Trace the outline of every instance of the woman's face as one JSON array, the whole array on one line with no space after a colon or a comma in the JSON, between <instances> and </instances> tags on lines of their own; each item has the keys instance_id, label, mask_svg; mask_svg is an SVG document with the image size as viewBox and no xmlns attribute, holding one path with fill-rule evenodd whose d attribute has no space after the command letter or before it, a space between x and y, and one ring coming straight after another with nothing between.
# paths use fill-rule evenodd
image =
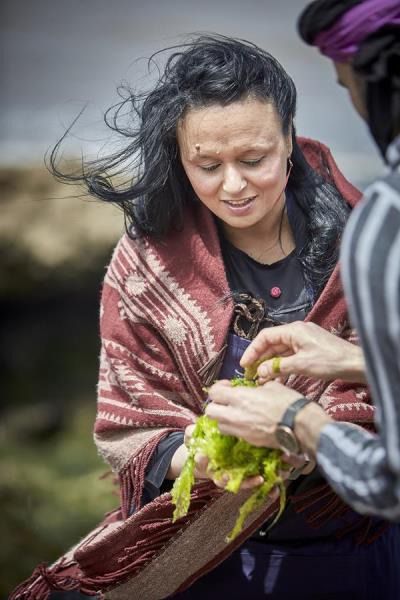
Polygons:
<instances>
[{"instance_id":1,"label":"woman's face","mask_svg":"<svg viewBox=\"0 0 400 600\"><path fill-rule=\"evenodd\" d=\"M337 83L341 86L347 89L352 103L355 109L362 118L366 121L368 120L368 115L365 101L364 86L362 79L356 74L349 63L342 63L334 62L337 78Z\"/></svg>"},{"instance_id":2,"label":"woman's face","mask_svg":"<svg viewBox=\"0 0 400 600\"><path fill-rule=\"evenodd\" d=\"M228 227L246 229L262 224L280 212L283 203L288 159L292 151L291 134L284 137L280 119L273 105L256 99L248 99L225 106L215 105L198 109L191 109L182 120L178 128L178 142L182 164L196 195L205 206Z\"/></svg>"}]
</instances>

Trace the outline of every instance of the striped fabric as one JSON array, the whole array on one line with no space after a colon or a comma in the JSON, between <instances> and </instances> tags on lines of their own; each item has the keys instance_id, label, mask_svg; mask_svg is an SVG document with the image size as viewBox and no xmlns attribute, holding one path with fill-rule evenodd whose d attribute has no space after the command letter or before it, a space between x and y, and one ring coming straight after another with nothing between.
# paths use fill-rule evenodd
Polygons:
<instances>
[{"instance_id":1,"label":"striped fabric","mask_svg":"<svg viewBox=\"0 0 400 600\"><path fill-rule=\"evenodd\" d=\"M376 419L379 436L373 435L343 423L330 424L323 429L318 450L318 461L333 488L352 506L360 512L376 514L392 520L400 520L400 172L400 136L389 147L387 156L391 171L387 176L373 183L366 191L363 202L354 210L344 236L342 248L342 278L349 302L352 321L358 331L365 354L368 379L376 408Z\"/></svg>"}]
</instances>

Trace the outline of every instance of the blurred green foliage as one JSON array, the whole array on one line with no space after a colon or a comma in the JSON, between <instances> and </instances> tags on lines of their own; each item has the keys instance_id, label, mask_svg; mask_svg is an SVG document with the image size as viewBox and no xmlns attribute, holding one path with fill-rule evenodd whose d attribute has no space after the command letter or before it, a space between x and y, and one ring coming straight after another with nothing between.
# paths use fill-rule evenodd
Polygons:
<instances>
[{"instance_id":1,"label":"blurred green foliage","mask_svg":"<svg viewBox=\"0 0 400 600\"><path fill-rule=\"evenodd\" d=\"M14 587L29 576L40 562L51 563L77 542L100 521L105 513L118 506L119 498L111 477L99 479L109 469L97 455L92 435L95 412L95 386L97 377L99 348L98 317L101 282L114 245L124 230L122 214L114 207L82 197L82 191L58 184L43 167L0 168L0 191L2 195L2 216L0 223L0 377L1 384L0 425L0 507L1 513L0 598L5 598Z\"/></svg>"},{"instance_id":2,"label":"blurred green foliage","mask_svg":"<svg viewBox=\"0 0 400 600\"><path fill-rule=\"evenodd\" d=\"M64 430L51 439L34 443L21 440L3 429L0 441L0 505L2 517L2 543L0 547L0 597L5 598L16 585L29 576L38 563L52 561L73 545L99 521L105 513L118 505L117 488L113 485L112 477L100 478L108 469L97 455L92 438L94 407L87 402L74 409Z\"/></svg>"}]
</instances>

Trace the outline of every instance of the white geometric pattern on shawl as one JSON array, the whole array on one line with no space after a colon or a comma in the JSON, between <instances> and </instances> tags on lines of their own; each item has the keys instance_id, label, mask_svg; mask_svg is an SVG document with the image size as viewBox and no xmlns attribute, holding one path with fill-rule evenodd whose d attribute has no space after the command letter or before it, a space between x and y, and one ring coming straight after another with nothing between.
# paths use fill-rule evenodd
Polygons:
<instances>
[{"instance_id":1,"label":"white geometric pattern on shawl","mask_svg":"<svg viewBox=\"0 0 400 600\"><path fill-rule=\"evenodd\" d=\"M166 404L172 410L160 409L153 410L147 406L145 410L146 414L168 415L177 417L185 413L189 421L193 419L193 412L181 404L177 410L176 402L177 398L176 394L153 385L149 392L146 381L154 381L159 384L163 379L180 382L180 378L170 372L162 371L153 365L146 362L130 352L123 346L113 341L105 340L101 357L101 363L99 383L99 393L101 392L101 406L103 410L99 410L98 415L99 419L111 421L123 425L137 425L137 411L144 412L141 403L147 397L158 398ZM113 392L113 386L117 386L122 384L129 399L129 403L107 397L106 392ZM121 408L126 414L120 415L107 411L107 405ZM130 364L136 362L143 367L142 371L133 370ZM113 350L113 358L104 359L107 350ZM191 399L189 394L180 394L187 402ZM150 370L150 376L146 373L146 380L143 379L143 373ZM131 360L129 364L126 360L128 356ZM115 356L120 353L121 358Z\"/></svg>"},{"instance_id":2,"label":"white geometric pattern on shawl","mask_svg":"<svg viewBox=\"0 0 400 600\"><path fill-rule=\"evenodd\" d=\"M153 420L155 425L160 417L180 418L192 423L195 414L189 409L198 407L193 392L202 400L201 392L195 382L188 394L187 383L193 381L193 369L196 362L201 366L216 354L216 346L207 313L189 296L161 263L154 250L144 240L135 240L134 244L125 236L116 248L105 278L105 285L115 290L119 298L118 307L119 319L129 324L151 324L164 339L178 367L175 373L161 369L159 365L147 361L114 340L103 338L103 347L101 355L97 424L120 425L127 445L123 449L116 430L108 429L97 433L95 437L100 454L109 462L114 470L121 469L138 449L139 442L146 443L153 435L168 431L161 427L150 430ZM175 382L181 388L177 394L159 387L163 381L167 383ZM149 427L140 437L134 428L140 427L145 413ZM160 399L160 406L153 410L147 405L143 408L143 401L147 396L150 401ZM141 343L142 350L148 348L154 356L155 344ZM115 388L119 389L119 395L122 401L115 400ZM145 280L146 286L140 284Z\"/></svg>"},{"instance_id":3,"label":"white geometric pattern on shawl","mask_svg":"<svg viewBox=\"0 0 400 600\"><path fill-rule=\"evenodd\" d=\"M146 281L145 294L137 294L129 297L128 305L134 313L136 309L139 314L144 314L152 321L156 321L158 325L169 316L178 321L182 321L185 327L189 329L188 337L191 344L191 349L194 356L198 356L200 363L205 363L216 351L214 339L211 330L211 324L207 314L198 305L179 285L172 275L166 271L165 267L161 264L156 255L144 242L137 242L135 252L132 245L123 237L121 248L121 253L126 255L127 262L131 268L135 268L140 277ZM148 310L144 298L148 299L153 294L161 304L157 305L152 304L154 310L160 313L158 318ZM128 277L132 275L131 270ZM126 273L126 269L121 265Z\"/></svg>"},{"instance_id":4,"label":"white geometric pattern on shawl","mask_svg":"<svg viewBox=\"0 0 400 600\"><path fill-rule=\"evenodd\" d=\"M170 372L164 371L160 369L154 365L145 361L138 356L131 352L125 347L118 343L113 340L108 340L103 338L104 343L104 347L109 350L111 349L118 350L123 358L128 358L134 362L137 362L143 369L143 371L148 371L147 376L150 380L152 378L156 379L159 378L178 382L181 379L175 374Z\"/></svg>"}]
</instances>

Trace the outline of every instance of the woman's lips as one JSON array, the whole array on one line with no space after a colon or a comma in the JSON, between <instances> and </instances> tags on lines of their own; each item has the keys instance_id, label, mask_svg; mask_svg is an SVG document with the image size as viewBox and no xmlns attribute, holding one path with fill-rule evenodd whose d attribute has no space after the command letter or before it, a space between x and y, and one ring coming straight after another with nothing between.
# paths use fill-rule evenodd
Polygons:
<instances>
[{"instance_id":1,"label":"woman's lips","mask_svg":"<svg viewBox=\"0 0 400 600\"><path fill-rule=\"evenodd\" d=\"M251 196L253 197L246 198L239 200L221 200L227 206L228 210L236 215L241 215L246 214L250 212L256 198L256 196Z\"/></svg>"}]
</instances>

